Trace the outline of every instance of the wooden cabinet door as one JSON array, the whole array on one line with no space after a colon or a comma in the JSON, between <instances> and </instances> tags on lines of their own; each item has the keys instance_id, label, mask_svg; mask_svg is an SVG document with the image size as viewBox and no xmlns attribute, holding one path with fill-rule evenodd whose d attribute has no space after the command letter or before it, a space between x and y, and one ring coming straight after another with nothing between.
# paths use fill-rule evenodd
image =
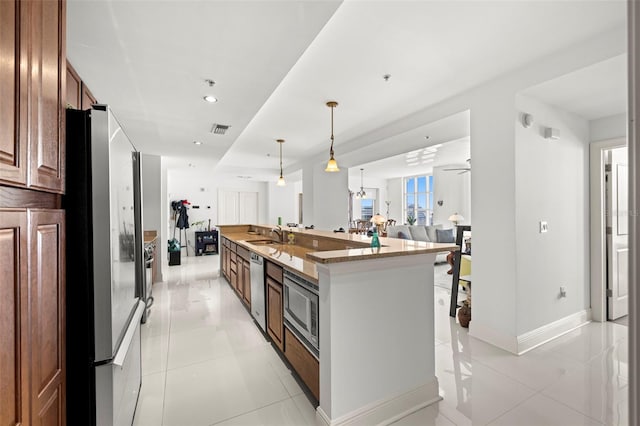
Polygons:
<instances>
[{"instance_id":1,"label":"wooden cabinet door","mask_svg":"<svg viewBox=\"0 0 640 426\"><path fill-rule=\"evenodd\" d=\"M84 82L82 83L81 92L81 109L84 110L91 109L92 105L97 103L96 99L88 88Z\"/></svg>"},{"instance_id":2,"label":"wooden cabinet door","mask_svg":"<svg viewBox=\"0 0 640 426\"><path fill-rule=\"evenodd\" d=\"M226 247L224 247L221 243L220 250L220 271L221 275L225 277L228 281L227 265L226 258Z\"/></svg>"},{"instance_id":3,"label":"wooden cabinet door","mask_svg":"<svg viewBox=\"0 0 640 426\"><path fill-rule=\"evenodd\" d=\"M29 111L29 150L30 154L29 171L29 187L59 193L64 192L65 138L64 126L65 122L66 70L65 32L66 24L66 9L64 0L32 0L24 3L29 5L30 10L28 26L29 31L30 59Z\"/></svg>"},{"instance_id":4,"label":"wooden cabinet door","mask_svg":"<svg viewBox=\"0 0 640 426\"><path fill-rule=\"evenodd\" d=\"M0 313L2 319L0 323L0 417L3 425L31 425L29 413L29 328L28 284L27 269L27 211L0 209L0 277ZM5 6L2 1L0 7Z\"/></svg>"},{"instance_id":5,"label":"wooden cabinet door","mask_svg":"<svg viewBox=\"0 0 640 426\"><path fill-rule=\"evenodd\" d=\"M71 65L71 64L67 62L66 71L66 94L65 98L66 106L75 109L81 109L81 102L82 82L79 76Z\"/></svg>"},{"instance_id":6,"label":"wooden cabinet door","mask_svg":"<svg viewBox=\"0 0 640 426\"><path fill-rule=\"evenodd\" d=\"M243 260L242 268L243 282L242 298L246 305L250 308L251 304L251 286L250 267L250 263L245 260Z\"/></svg>"},{"instance_id":7,"label":"wooden cabinet door","mask_svg":"<svg viewBox=\"0 0 640 426\"><path fill-rule=\"evenodd\" d=\"M19 0L0 1L0 92L3 96L0 100L0 183L7 183L18 186L27 186L27 149L28 145L27 132L27 121L23 118L27 117L27 76L28 64L27 43L23 41L26 26L19 23L22 18L28 16L26 9L26 3Z\"/></svg>"},{"instance_id":8,"label":"wooden cabinet door","mask_svg":"<svg viewBox=\"0 0 640 426\"><path fill-rule=\"evenodd\" d=\"M29 266L29 290L31 353L29 365L31 376L31 420L34 425L66 425L65 396L65 276L65 235L64 210L31 210L29 216L30 227L29 236L30 259Z\"/></svg>"},{"instance_id":9,"label":"wooden cabinet door","mask_svg":"<svg viewBox=\"0 0 640 426\"><path fill-rule=\"evenodd\" d=\"M237 273L235 270L231 269L230 272L230 284L233 289L237 292L237 282L238 280Z\"/></svg>"},{"instance_id":10,"label":"wooden cabinet door","mask_svg":"<svg viewBox=\"0 0 640 426\"><path fill-rule=\"evenodd\" d=\"M267 277L267 293L266 297L267 301L267 333L282 352L284 347L283 332L283 297L282 284L275 281L270 277Z\"/></svg>"}]
</instances>

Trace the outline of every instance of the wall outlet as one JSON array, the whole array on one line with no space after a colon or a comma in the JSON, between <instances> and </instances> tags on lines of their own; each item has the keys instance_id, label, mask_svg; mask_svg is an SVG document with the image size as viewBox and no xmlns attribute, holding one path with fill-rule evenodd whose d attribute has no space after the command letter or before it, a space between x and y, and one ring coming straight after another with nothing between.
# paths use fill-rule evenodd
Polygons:
<instances>
[{"instance_id":1,"label":"wall outlet","mask_svg":"<svg viewBox=\"0 0 640 426\"><path fill-rule=\"evenodd\" d=\"M562 298L567 297L566 287L564 286L560 286L560 297Z\"/></svg>"},{"instance_id":2,"label":"wall outlet","mask_svg":"<svg viewBox=\"0 0 640 426\"><path fill-rule=\"evenodd\" d=\"M318 240L315 240L315 238L312 242L313 248L317 248L318 246Z\"/></svg>"},{"instance_id":3,"label":"wall outlet","mask_svg":"<svg viewBox=\"0 0 640 426\"><path fill-rule=\"evenodd\" d=\"M540 233L544 233L548 232L548 223L545 221L540 221L539 224L539 231Z\"/></svg>"}]
</instances>

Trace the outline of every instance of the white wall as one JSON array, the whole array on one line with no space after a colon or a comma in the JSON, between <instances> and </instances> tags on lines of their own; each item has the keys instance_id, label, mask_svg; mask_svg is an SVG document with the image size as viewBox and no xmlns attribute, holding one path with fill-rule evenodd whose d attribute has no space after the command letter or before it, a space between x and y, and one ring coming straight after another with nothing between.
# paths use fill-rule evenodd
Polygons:
<instances>
[{"instance_id":1,"label":"white wall","mask_svg":"<svg viewBox=\"0 0 640 426\"><path fill-rule=\"evenodd\" d=\"M156 241L157 247L157 257L163 257L165 246L161 235L162 231L162 212L163 208L162 199L162 175L161 156L142 154L141 168L142 180L142 186L143 226L144 230L154 230L158 233L158 237ZM158 278L162 281L162 268L160 259L158 258L155 263L155 270Z\"/></svg>"},{"instance_id":2,"label":"white wall","mask_svg":"<svg viewBox=\"0 0 640 426\"><path fill-rule=\"evenodd\" d=\"M260 223L268 223L268 194L267 183L225 178L213 175L209 171L169 170L167 180L167 193L168 201L165 208L170 213L171 209L170 202L178 200L187 200L192 204L188 210L189 224L199 221L204 220L206 227L210 218L212 228L218 224L218 190L222 189L243 192L258 192L258 217ZM189 241L189 255L193 255L193 245L195 228L191 227L186 234ZM173 238L174 230L174 222L169 216L169 239ZM175 234L177 239L179 230L175 230ZM199 206L199 209L194 209L195 205Z\"/></svg>"},{"instance_id":3,"label":"white wall","mask_svg":"<svg viewBox=\"0 0 640 426\"><path fill-rule=\"evenodd\" d=\"M406 219L403 215L402 209L403 205L403 178L395 178L386 180L387 198L391 203L389 207L389 218L397 220L397 225L404 224ZM385 213L386 211L386 204L385 206Z\"/></svg>"},{"instance_id":4,"label":"white wall","mask_svg":"<svg viewBox=\"0 0 640 426\"><path fill-rule=\"evenodd\" d=\"M588 308L590 304L589 293L589 184L588 161L589 123L583 118L519 94L516 99L516 154L515 158L516 176L517 301L518 316L517 331L519 335ZM536 121L532 127L526 128L518 124L517 111L524 111L533 115ZM560 140L548 140L543 137L543 127L552 127L560 130ZM539 221L547 221L548 233L539 233ZM567 298L559 298L560 285L567 287Z\"/></svg>"},{"instance_id":5,"label":"white wall","mask_svg":"<svg viewBox=\"0 0 640 426\"><path fill-rule=\"evenodd\" d=\"M161 222L160 234L161 236L157 252L161 260L161 281L164 281L168 270L167 242L169 238L170 225L169 214L169 203L167 190L168 186L168 180L167 159L164 157L161 158Z\"/></svg>"},{"instance_id":6,"label":"white wall","mask_svg":"<svg viewBox=\"0 0 640 426\"><path fill-rule=\"evenodd\" d=\"M628 123L626 114L619 114L617 115L611 116L589 121L590 142L619 138L627 138Z\"/></svg>"},{"instance_id":7,"label":"white wall","mask_svg":"<svg viewBox=\"0 0 640 426\"><path fill-rule=\"evenodd\" d=\"M447 171L443 169L468 167L468 163L439 166L435 166L433 170L434 194L434 207L433 224L443 224L445 228L451 228L453 224L448 219L452 214L457 213L463 216L465 219L458 224L471 224L471 172L460 173L459 171ZM438 200L442 201L442 207L437 204Z\"/></svg>"},{"instance_id":8,"label":"white wall","mask_svg":"<svg viewBox=\"0 0 640 426\"><path fill-rule=\"evenodd\" d=\"M348 176L347 169L343 168L340 172L329 173L325 172L326 162L310 161L303 167L303 197L304 225L314 225L317 230L332 230L342 227L348 229Z\"/></svg>"},{"instance_id":9,"label":"white wall","mask_svg":"<svg viewBox=\"0 0 640 426\"><path fill-rule=\"evenodd\" d=\"M160 234L161 226L161 214L162 204L161 200L162 196L161 185L162 181L161 156L142 154L142 175L143 197L142 203L143 205L143 222L144 230L156 230Z\"/></svg>"},{"instance_id":10,"label":"white wall","mask_svg":"<svg viewBox=\"0 0 640 426\"><path fill-rule=\"evenodd\" d=\"M278 217L282 217L282 224L298 222L298 189L299 185L295 185L291 183L287 183L284 187L277 186L275 182L267 182L268 194L268 215L266 224L278 224Z\"/></svg>"}]
</instances>

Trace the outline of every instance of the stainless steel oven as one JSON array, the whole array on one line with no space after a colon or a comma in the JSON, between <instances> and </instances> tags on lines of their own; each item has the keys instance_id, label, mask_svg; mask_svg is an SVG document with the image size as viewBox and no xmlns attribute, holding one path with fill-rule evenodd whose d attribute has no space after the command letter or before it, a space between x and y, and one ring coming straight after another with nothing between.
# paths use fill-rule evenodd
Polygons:
<instances>
[{"instance_id":1,"label":"stainless steel oven","mask_svg":"<svg viewBox=\"0 0 640 426\"><path fill-rule=\"evenodd\" d=\"M284 316L285 326L294 333L317 359L319 356L319 326L318 315L319 307L318 286L286 270L284 272Z\"/></svg>"}]
</instances>

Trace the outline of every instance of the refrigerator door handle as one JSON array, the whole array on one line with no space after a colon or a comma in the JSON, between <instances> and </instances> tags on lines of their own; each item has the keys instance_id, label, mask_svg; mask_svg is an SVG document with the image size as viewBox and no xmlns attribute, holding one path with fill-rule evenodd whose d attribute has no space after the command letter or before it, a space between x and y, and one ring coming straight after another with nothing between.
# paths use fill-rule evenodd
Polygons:
<instances>
[{"instance_id":1,"label":"refrigerator door handle","mask_svg":"<svg viewBox=\"0 0 640 426\"><path fill-rule=\"evenodd\" d=\"M119 348L113 360L113 365L117 366L122 367L137 327L140 323L142 315L145 309L145 303L139 300L137 304L136 310L130 322L126 332L123 338Z\"/></svg>"}]
</instances>

